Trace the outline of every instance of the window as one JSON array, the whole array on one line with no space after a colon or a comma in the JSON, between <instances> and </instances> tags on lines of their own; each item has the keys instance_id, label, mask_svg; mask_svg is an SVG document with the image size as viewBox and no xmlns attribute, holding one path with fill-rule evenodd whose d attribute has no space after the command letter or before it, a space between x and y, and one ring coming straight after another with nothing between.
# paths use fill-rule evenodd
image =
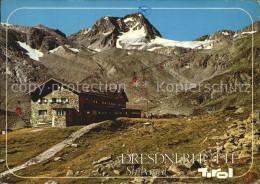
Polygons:
<instances>
[{"instance_id":1,"label":"window","mask_svg":"<svg viewBox=\"0 0 260 184\"><path fill-rule=\"evenodd\" d=\"M67 98L61 98L61 102L64 104L69 104L69 99Z\"/></svg>"},{"instance_id":2,"label":"window","mask_svg":"<svg viewBox=\"0 0 260 184\"><path fill-rule=\"evenodd\" d=\"M47 114L47 110L39 110L38 113L39 116L43 116Z\"/></svg>"},{"instance_id":3,"label":"window","mask_svg":"<svg viewBox=\"0 0 260 184\"><path fill-rule=\"evenodd\" d=\"M94 101L92 102L97 104L99 102L96 100L92 100Z\"/></svg>"},{"instance_id":4,"label":"window","mask_svg":"<svg viewBox=\"0 0 260 184\"><path fill-rule=\"evenodd\" d=\"M56 112L58 116L61 116L65 114L64 110L62 109L57 109Z\"/></svg>"},{"instance_id":5,"label":"window","mask_svg":"<svg viewBox=\"0 0 260 184\"><path fill-rule=\"evenodd\" d=\"M114 106L116 104L111 102L110 101L109 105Z\"/></svg>"},{"instance_id":6,"label":"window","mask_svg":"<svg viewBox=\"0 0 260 184\"><path fill-rule=\"evenodd\" d=\"M61 104L62 102L61 98L57 98L57 99L56 103Z\"/></svg>"},{"instance_id":7,"label":"window","mask_svg":"<svg viewBox=\"0 0 260 184\"><path fill-rule=\"evenodd\" d=\"M44 98L41 98L37 101L41 104L47 104L48 103L48 99Z\"/></svg>"},{"instance_id":8,"label":"window","mask_svg":"<svg viewBox=\"0 0 260 184\"><path fill-rule=\"evenodd\" d=\"M86 111L86 114L90 114L90 111Z\"/></svg>"},{"instance_id":9,"label":"window","mask_svg":"<svg viewBox=\"0 0 260 184\"><path fill-rule=\"evenodd\" d=\"M62 104L69 104L69 98L53 98L49 101L53 104L55 103Z\"/></svg>"},{"instance_id":10,"label":"window","mask_svg":"<svg viewBox=\"0 0 260 184\"><path fill-rule=\"evenodd\" d=\"M57 102L57 98L52 98L50 101L52 104Z\"/></svg>"}]
</instances>

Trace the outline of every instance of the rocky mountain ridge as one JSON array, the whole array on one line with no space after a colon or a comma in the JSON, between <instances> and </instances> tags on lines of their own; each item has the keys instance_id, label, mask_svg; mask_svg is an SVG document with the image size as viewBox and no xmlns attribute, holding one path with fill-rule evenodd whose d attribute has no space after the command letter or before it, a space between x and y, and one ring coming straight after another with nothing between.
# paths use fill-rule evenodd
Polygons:
<instances>
[{"instance_id":1,"label":"rocky mountain ridge","mask_svg":"<svg viewBox=\"0 0 260 184\"><path fill-rule=\"evenodd\" d=\"M100 51L107 49L118 47L124 47L124 41L119 41L118 39L127 33L131 32L135 32L137 35L138 30L142 30L140 40L136 39L135 41L148 42L156 37L161 37L160 33L151 24L141 13L135 13L133 14L127 15L124 17L112 17L106 16L97 21L93 27L89 29L82 30L68 37L69 40L78 42L86 47ZM130 37L127 39L131 39Z\"/></svg>"}]
</instances>

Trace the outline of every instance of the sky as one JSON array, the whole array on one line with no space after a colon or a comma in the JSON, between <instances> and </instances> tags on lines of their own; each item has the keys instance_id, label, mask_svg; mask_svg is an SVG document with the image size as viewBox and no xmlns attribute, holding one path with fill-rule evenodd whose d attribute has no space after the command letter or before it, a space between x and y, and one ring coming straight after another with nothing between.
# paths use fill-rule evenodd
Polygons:
<instances>
[{"instance_id":1,"label":"sky","mask_svg":"<svg viewBox=\"0 0 260 184\"><path fill-rule=\"evenodd\" d=\"M35 26L39 24L52 28L61 30L68 36L82 29L91 28L97 20L104 16L114 16L121 17L131 13L139 12L139 8L144 6L149 8L151 13L145 16L161 34L165 38L173 40L184 41L193 40L207 34L212 34L219 30L230 30L237 31L251 24L251 20L248 14L240 9L226 9L229 8L241 8L247 11L251 16L254 22L260 20L260 4L255 0L181 0L162 0L144 1L140 0L122 1L114 1L112 0L106 1L60 0L53 1L13 0L1 0L1 22L7 23L7 18L9 24L25 26ZM159 9L161 8L226 8L224 9ZM11 14L15 9L23 7L35 7L35 9L20 9ZM91 9L69 9L71 8L93 8ZM54 9L57 7L67 9Z\"/></svg>"}]
</instances>

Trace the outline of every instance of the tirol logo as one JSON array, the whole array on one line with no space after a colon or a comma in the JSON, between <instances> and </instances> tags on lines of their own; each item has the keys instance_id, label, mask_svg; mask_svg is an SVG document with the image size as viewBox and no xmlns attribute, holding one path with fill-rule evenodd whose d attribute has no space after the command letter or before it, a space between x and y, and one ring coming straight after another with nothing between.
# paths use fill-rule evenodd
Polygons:
<instances>
[{"instance_id":1,"label":"tirol logo","mask_svg":"<svg viewBox=\"0 0 260 184\"><path fill-rule=\"evenodd\" d=\"M199 167L198 172L201 172L202 173L202 177L213 178L211 177L216 177L220 179L232 178L233 176L233 168L228 168L228 172L221 171L221 168L215 169L210 170L212 171L208 171L208 168L200 168Z\"/></svg>"}]
</instances>

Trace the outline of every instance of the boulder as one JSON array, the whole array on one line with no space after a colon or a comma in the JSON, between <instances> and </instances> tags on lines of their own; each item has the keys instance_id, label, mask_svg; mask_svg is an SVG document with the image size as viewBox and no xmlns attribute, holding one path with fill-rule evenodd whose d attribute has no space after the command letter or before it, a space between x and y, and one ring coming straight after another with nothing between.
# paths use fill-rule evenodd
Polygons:
<instances>
[{"instance_id":1,"label":"boulder","mask_svg":"<svg viewBox=\"0 0 260 184\"><path fill-rule=\"evenodd\" d=\"M75 174L77 176L79 176L81 172L80 171L76 171Z\"/></svg>"},{"instance_id":2,"label":"boulder","mask_svg":"<svg viewBox=\"0 0 260 184\"><path fill-rule=\"evenodd\" d=\"M228 150L232 150L236 149L236 146L232 143L228 142L227 141L224 145L225 150L227 151Z\"/></svg>"},{"instance_id":3,"label":"boulder","mask_svg":"<svg viewBox=\"0 0 260 184\"><path fill-rule=\"evenodd\" d=\"M60 161L61 159L61 157L56 157L55 156L54 161Z\"/></svg>"},{"instance_id":4,"label":"boulder","mask_svg":"<svg viewBox=\"0 0 260 184\"><path fill-rule=\"evenodd\" d=\"M105 172L104 173L103 171L102 176L107 176L109 174Z\"/></svg>"},{"instance_id":5,"label":"boulder","mask_svg":"<svg viewBox=\"0 0 260 184\"><path fill-rule=\"evenodd\" d=\"M108 168L110 171L110 169L114 169L115 168L113 164L109 163L105 165L105 168Z\"/></svg>"},{"instance_id":6,"label":"boulder","mask_svg":"<svg viewBox=\"0 0 260 184\"><path fill-rule=\"evenodd\" d=\"M102 167L102 164L98 164L94 165L94 168L98 168Z\"/></svg>"},{"instance_id":7,"label":"boulder","mask_svg":"<svg viewBox=\"0 0 260 184\"><path fill-rule=\"evenodd\" d=\"M66 174L66 176L73 176L74 174L72 170L68 170Z\"/></svg>"},{"instance_id":8,"label":"boulder","mask_svg":"<svg viewBox=\"0 0 260 184\"><path fill-rule=\"evenodd\" d=\"M201 168L201 166L199 162L195 161L192 165L190 169L192 170L195 169Z\"/></svg>"},{"instance_id":9,"label":"boulder","mask_svg":"<svg viewBox=\"0 0 260 184\"><path fill-rule=\"evenodd\" d=\"M103 163L111 160L112 158L111 154L110 156L106 157L103 157L97 161L94 161L92 164L94 165Z\"/></svg>"},{"instance_id":10,"label":"boulder","mask_svg":"<svg viewBox=\"0 0 260 184\"><path fill-rule=\"evenodd\" d=\"M240 114L244 112L244 108L241 107L237 109L234 113L236 114Z\"/></svg>"},{"instance_id":11,"label":"boulder","mask_svg":"<svg viewBox=\"0 0 260 184\"><path fill-rule=\"evenodd\" d=\"M151 125L151 123L150 122L146 122L146 123L143 124L147 126Z\"/></svg>"},{"instance_id":12,"label":"boulder","mask_svg":"<svg viewBox=\"0 0 260 184\"><path fill-rule=\"evenodd\" d=\"M71 144L71 147L73 147L77 148L79 146L76 144Z\"/></svg>"},{"instance_id":13,"label":"boulder","mask_svg":"<svg viewBox=\"0 0 260 184\"><path fill-rule=\"evenodd\" d=\"M166 170L168 171L170 175L177 174L178 175L182 172L178 169L177 165L172 165Z\"/></svg>"},{"instance_id":14,"label":"boulder","mask_svg":"<svg viewBox=\"0 0 260 184\"><path fill-rule=\"evenodd\" d=\"M117 175L120 175L120 171L116 170L113 170L113 173Z\"/></svg>"},{"instance_id":15,"label":"boulder","mask_svg":"<svg viewBox=\"0 0 260 184\"><path fill-rule=\"evenodd\" d=\"M4 159L0 159L0 164L6 163L5 162L5 160Z\"/></svg>"},{"instance_id":16,"label":"boulder","mask_svg":"<svg viewBox=\"0 0 260 184\"><path fill-rule=\"evenodd\" d=\"M191 169L191 168L193 164L190 162L188 162L182 165L189 169Z\"/></svg>"}]
</instances>

